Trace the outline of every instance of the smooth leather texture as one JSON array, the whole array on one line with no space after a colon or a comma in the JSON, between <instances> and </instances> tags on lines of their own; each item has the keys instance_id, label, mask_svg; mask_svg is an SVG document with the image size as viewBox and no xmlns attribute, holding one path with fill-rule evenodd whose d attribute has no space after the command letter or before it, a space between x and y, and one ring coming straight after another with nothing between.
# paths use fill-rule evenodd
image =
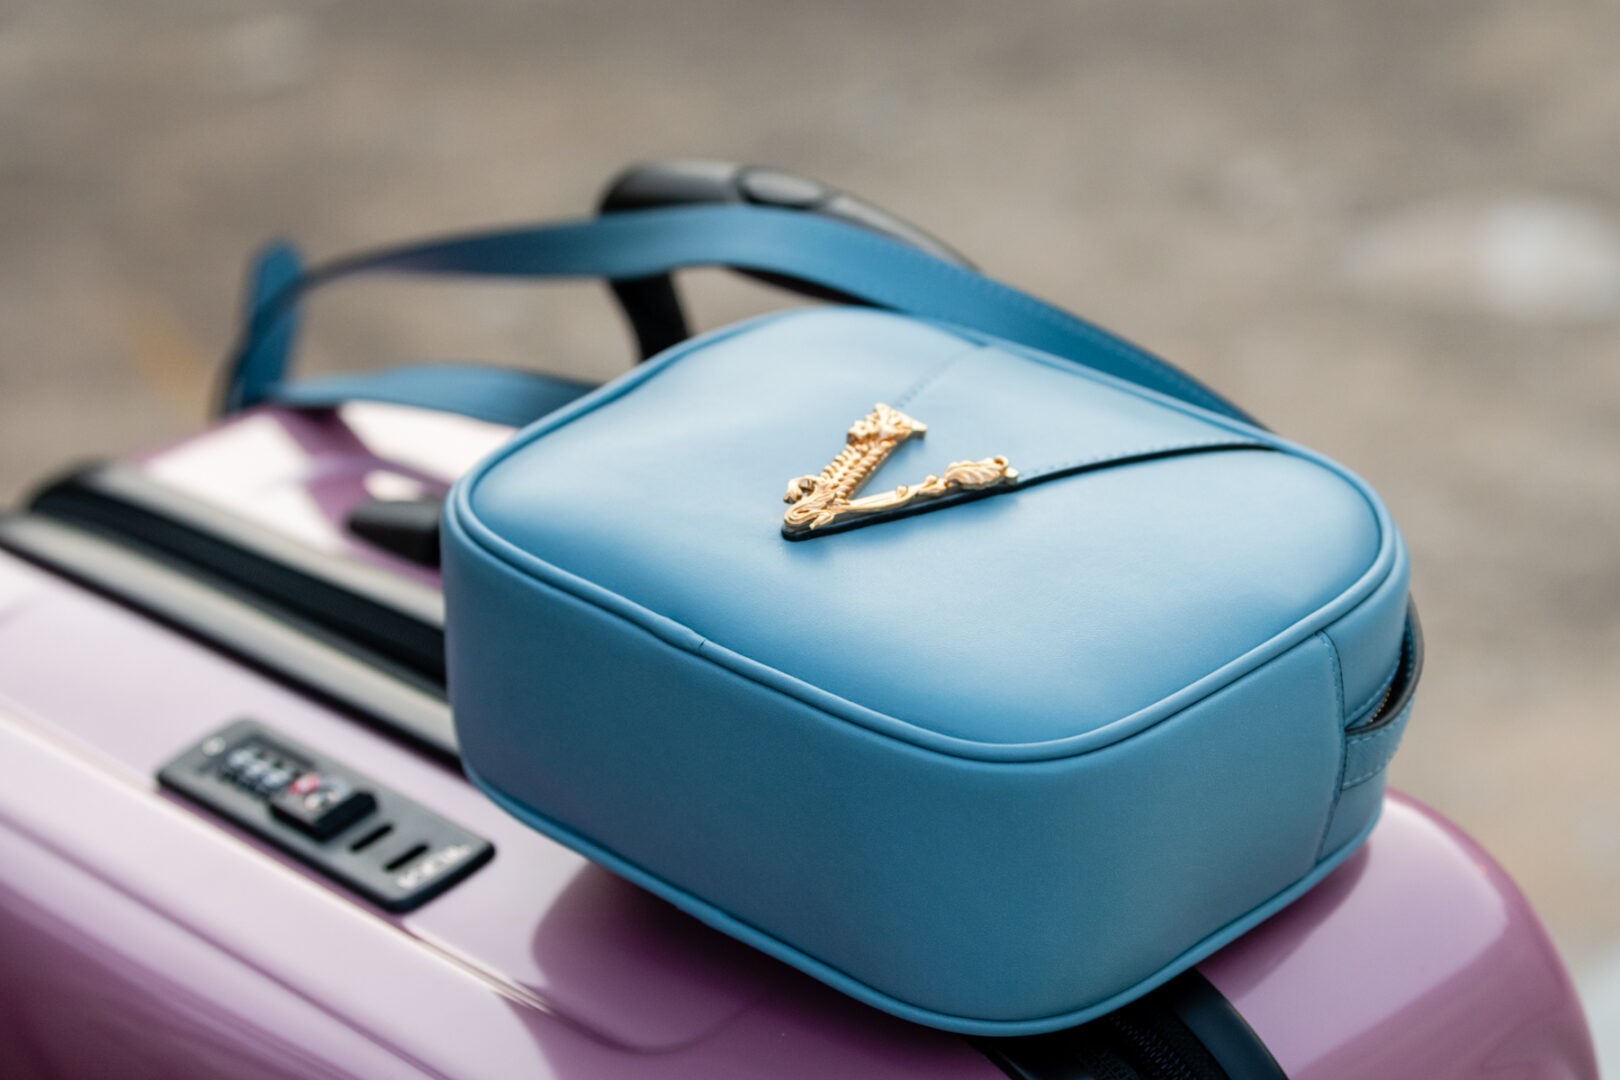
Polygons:
<instances>
[{"instance_id":1,"label":"smooth leather texture","mask_svg":"<svg viewBox=\"0 0 1620 1080\"><path fill-rule=\"evenodd\" d=\"M295 250L282 242L267 246L250 269L243 335L229 363L222 405L229 412L273 397L287 377L301 299L325 283L366 272L541 278L582 277L634 280L693 266L718 265L782 275L887 309L942 320L1021 342L1230 416L1246 419L1242 411L1167 362L1064 311L992 279L861 228L789 210L749 206L704 206L617 212L603 218L453 237L378 251L304 270ZM453 374L425 379L415 404L431 408L459 397Z\"/></svg>"},{"instance_id":2,"label":"smooth leather texture","mask_svg":"<svg viewBox=\"0 0 1620 1080\"><path fill-rule=\"evenodd\" d=\"M1009 1034L1071 1026L1150 988L1232 938L1315 866L1342 752L1329 651L1314 637L1217 695L1109 750L1038 762L986 763L925 751L845 722L551 589L551 604L532 605L534 586L501 562L476 557L458 534L446 589L479 604L479 631L452 630L449 645L459 736L470 774L506 804L530 808L523 819L617 868L638 866L636 880L730 933L749 926L751 942L881 1008L954 1030Z\"/></svg>"},{"instance_id":3,"label":"smooth leather texture","mask_svg":"<svg viewBox=\"0 0 1620 1080\"><path fill-rule=\"evenodd\" d=\"M1021 346L952 327L871 311L833 308L761 319L681 346L535 425L457 484L446 507L445 548L448 660L458 734L470 773L512 812L718 926L875 1005L934 1026L991 1034L1052 1030L1101 1014L1175 974L1283 904L1352 849L1376 815L1381 771L1340 797L1349 748L1346 674L1393 671L1407 599L1403 543L1375 494L1343 468L1259 429ZM930 424L885 465L868 490L916 481L950 461L1005 453L1034 482L975 501L795 543L777 532L787 479L819 470L839 449L845 429L882 400ZM1369 768L1389 742L1353 751ZM1133 461L1160 446L1179 456Z\"/></svg>"},{"instance_id":4,"label":"smooth leather texture","mask_svg":"<svg viewBox=\"0 0 1620 1080\"><path fill-rule=\"evenodd\" d=\"M699 637L836 696L923 729L975 743L1018 745L1063 741L1137 713L1247 653L1347 591L1383 556L1377 512L1358 488L1297 457L1259 450L1270 442L1143 398L1071 364L1055 366L945 330L879 313L848 310L776 318L662 369L609 408L590 411L520 446L472 488L471 515L494 534L555 567L686 627ZM775 534L786 480L816 471L840 449L845 429L879 400L929 423L929 435L904 445L870 484L871 491L918 480L953 461L1004 453L1027 479L1088 462L1091 472L821 540L784 544ZM1254 448L1247 452L1185 456L1109 469L1106 462L1151 450L1201 446ZM1018 617L1012 625L986 624L986 599ZM1160 647L1166 626L1183 628L1177 649Z\"/></svg>"}]
</instances>

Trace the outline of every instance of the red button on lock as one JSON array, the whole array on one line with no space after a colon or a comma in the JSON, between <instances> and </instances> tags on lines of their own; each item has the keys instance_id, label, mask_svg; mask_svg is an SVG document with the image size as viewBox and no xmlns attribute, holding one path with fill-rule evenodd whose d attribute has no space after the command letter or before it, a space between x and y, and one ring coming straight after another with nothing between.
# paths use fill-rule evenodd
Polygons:
<instances>
[{"instance_id":1,"label":"red button on lock","mask_svg":"<svg viewBox=\"0 0 1620 1080\"><path fill-rule=\"evenodd\" d=\"M370 792L355 790L348 780L338 774L311 771L301 775L279 794L270 799L269 806L274 816L316 840L324 842L375 810L376 800Z\"/></svg>"}]
</instances>

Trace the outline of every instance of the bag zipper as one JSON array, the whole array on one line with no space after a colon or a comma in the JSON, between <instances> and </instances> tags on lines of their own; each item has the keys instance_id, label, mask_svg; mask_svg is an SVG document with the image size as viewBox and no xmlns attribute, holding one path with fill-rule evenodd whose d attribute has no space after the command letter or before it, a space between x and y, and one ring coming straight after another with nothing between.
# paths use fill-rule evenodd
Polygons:
<instances>
[{"instance_id":1,"label":"bag zipper","mask_svg":"<svg viewBox=\"0 0 1620 1080\"><path fill-rule=\"evenodd\" d=\"M1349 730L1356 730L1364 726L1371 726L1381 719L1391 697L1393 693L1396 682L1399 678L1400 664L1398 664L1396 670L1391 676L1389 681L1384 687L1376 706L1367 712L1363 720L1359 721ZM1402 659L1404 663L1404 645Z\"/></svg>"},{"instance_id":2,"label":"bag zipper","mask_svg":"<svg viewBox=\"0 0 1620 1080\"><path fill-rule=\"evenodd\" d=\"M1381 694L1376 705L1366 716L1345 730L1350 733L1365 733L1389 723L1405 709L1414 695L1423 664L1423 639L1415 605L1408 604L1407 623L1399 660L1395 672Z\"/></svg>"}]
</instances>

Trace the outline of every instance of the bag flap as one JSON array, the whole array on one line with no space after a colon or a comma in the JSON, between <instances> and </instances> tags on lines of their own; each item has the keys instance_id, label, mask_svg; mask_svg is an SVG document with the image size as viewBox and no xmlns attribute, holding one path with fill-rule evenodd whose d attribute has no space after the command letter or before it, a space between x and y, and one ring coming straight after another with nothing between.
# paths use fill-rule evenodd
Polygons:
<instances>
[{"instance_id":1,"label":"bag flap","mask_svg":"<svg viewBox=\"0 0 1620 1080\"><path fill-rule=\"evenodd\" d=\"M690 631L689 647L728 650L830 694L932 732L983 743L1022 744L1062 739L1113 723L1207 677L1362 585L1388 555L1381 511L1355 479L1261 433L1067 363L915 320L862 309L819 309L761 320L689 343L536 426L464 481L472 536L582 595L605 589L655 621L671 620ZM815 473L841 450L847 429L881 401L927 424L926 434L898 445L867 483L866 494L921 480L954 462L1004 456L1020 480L990 497L797 543L782 538L783 491L792 478Z\"/></svg>"}]
</instances>

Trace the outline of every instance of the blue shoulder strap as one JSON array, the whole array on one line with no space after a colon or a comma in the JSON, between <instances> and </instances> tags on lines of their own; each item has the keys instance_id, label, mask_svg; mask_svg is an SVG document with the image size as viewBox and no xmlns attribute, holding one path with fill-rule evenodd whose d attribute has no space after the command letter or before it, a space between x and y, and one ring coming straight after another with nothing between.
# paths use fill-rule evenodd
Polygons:
<instances>
[{"instance_id":1,"label":"blue shoulder strap","mask_svg":"<svg viewBox=\"0 0 1620 1080\"><path fill-rule=\"evenodd\" d=\"M528 408L545 408L561 391L522 391L532 377L520 372L440 368L414 376L354 376L289 385L285 383L300 298L326 282L365 271L511 277L637 279L695 266L724 266L788 276L897 312L946 322L1036 348L1228 416L1249 420L1243 412L1171 365L1074 316L997 281L854 226L788 210L746 206L701 206L619 212L593 219L443 239L378 251L304 271L290 247L274 245L262 254L250 286L245 331L230 363L224 403L227 411L270 400L306 405L331 405L355 398L372 398L460 412L505 423L539 418Z\"/></svg>"}]
</instances>

